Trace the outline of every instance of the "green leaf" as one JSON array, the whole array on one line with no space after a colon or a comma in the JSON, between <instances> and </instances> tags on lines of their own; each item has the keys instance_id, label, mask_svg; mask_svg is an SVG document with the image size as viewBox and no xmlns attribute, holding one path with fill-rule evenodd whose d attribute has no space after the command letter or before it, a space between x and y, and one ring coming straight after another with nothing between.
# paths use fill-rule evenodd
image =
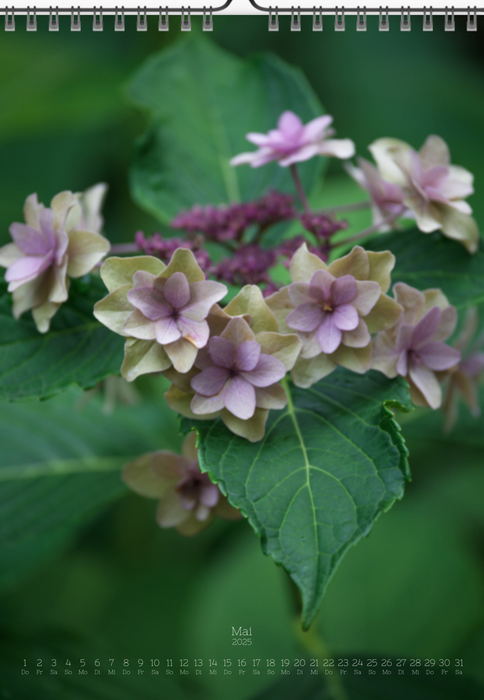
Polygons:
<instances>
[{"instance_id":1,"label":"green leaf","mask_svg":"<svg viewBox=\"0 0 484 700\"><path fill-rule=\"evenodd\" d=\"M15 400L31 398L47 399L75 383L86 390L111 374L118 374L123 360L123 339L106 328L95 319L92 312L94 303L107 294L101 279L94 277L74 282L71 287L69 298L53 318L50 331L44 335L38 332L29 311L18 320L13 319L10 303L10 295L5 292L0 298L0 321L1 325L0 346L0 399Z\"/></svg>"},{"instance_id":2,"label":"green leaf","mask_svg":"<svg viewBox=\"0 0 484 700\"><path fill-rule=\"evenodd\" d=\"M271 411L263 441L253 444L232 434L219 419L212 422L183 421L185 430L195 427L199 435L200 450L199 457L202 471L207 471L233 504L241 509L262 541L264 552L283 565L301 590L303 601L302 624L307 629L314 618L327 585L342 557L349 547L369 532L375 519L403 495L405 480L409 478L406 449L389 405L407 411L412 407L404 380L389 380L380 373L371 372L363 376L339 369L309 389L290 388L289 402L285 411Z\"/></svg>"},{"instance_id":3,"label":"green leaf","mask_svg":"<svg viewBox=\"0 0 484 700\"><path fill-rule=\"evenodd\" d=\"M484 252L482 244L477 252L471 256L462 245L445 237L439 232L425 234L416 229L382 234L371 240L365 247L377 251L390 250L396 257L396 264L392 274L392 283L402 282L422 290L430 288L441 288L451 303L459 309L470 307L484 302Z\"/></svg>"},{"instance_id":4,"label":"green leaf","mask_svg":"<svg viewBox=\"0 0 484 700\"><path fill-rule=\"evenodd\" d=\"M288 170L274 163L255 169L248 166L233 167L228 163L234 155L257 149L244 138L248 132L265 132L275 127L282 111L293 110L305 122L324 113L321 105L302 73L272 55L264 55L245 62L201 37L191 37L178 41L168 49L150 58L135 75L128 89L130 100L149 112L150 122L146 134L139 140L131 175L132 196L140 206L166 224L179 211L197 204L223 203L253 199L260 196L269 188L294 191ZM312 189L326 161L322 158L315 158L300 166L301 177L306 190Z\"/></svg>"},{"instance_id":5,"label":"green leaf","mask_svg":"<svg viewBox=\"0 0 484 700\"><path fill-rule=\"evenodd\" d=\"M105 415L100 397L92 399L82 410L79 406L80 390L72 389L49 402L9 403L0 401L0 422L3 428L0 449L0 585L6 585L30 568L21 556L36 548L33 565L65 542L77 527L126 490L120 478L120 470L124 464L143 453L159 448L161 436L176 432L176 417L164 406L148 402L136 407L117 407L111 415Z\"/></svg>"}]
</instances>

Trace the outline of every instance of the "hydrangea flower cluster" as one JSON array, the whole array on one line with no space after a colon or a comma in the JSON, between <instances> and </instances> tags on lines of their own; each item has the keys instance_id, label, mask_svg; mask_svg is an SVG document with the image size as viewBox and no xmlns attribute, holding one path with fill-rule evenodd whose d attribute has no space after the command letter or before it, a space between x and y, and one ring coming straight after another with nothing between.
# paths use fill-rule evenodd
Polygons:
<instances>
[{"instance_id":1,"label":"hydrangea flower cluster","mask_svg":"<svg viewBox=\"0 0 484 700\"><path fill-rule=\"evenodd\" d=\"M451 164L448 146L438 136L430 136L418 152L404 142L389 138L379 139L369 146L375 165L359 157L356 166L347 161L346 170L369 194L369 202L313 212L297 171L297 164L314 157L330 156L346 160L355 154L353 141L334 139L330 115L320 116L304 125L298 116L286 110L269 133L248 133L247 138L258 150L233 157L230 164L257 167L273 162L290 170L302 210L298 209L292 195L271 191L255 201L218 206L195 206L172 219L171 228L184 231L187 237L135 236L135 243L118 245L118 253L143 252L133 257L109 257L99 270L109 294L94 306L94 315L103 325L126 339L121 375L130 382L142 374L163 373L171 385L165 396L168 405L183 416L196 420L221 420L231 432L254 443L263 439L270 410L281 410L288 404L286 373L297 387L308 388L340 366L360 374L374 368L390 378L401 376L409 383L413 403L435 409L444 403L449 426L456 420L456 395L461 394L475 415L479 411L476 388L484 369L483 338L466 347L475 334L476 316L471 314L453 347L446 343L455 331L457 314L440 289L419 290L398 282L389 296L395 257L390 251L373 252L357 245L341 257L335 257L334 248L397 226L399 217L411 217L423 233L439 230L475 253L480 237L466 198L473 193L473 176L465 169ZM83 276L98 265L111 246L100 234L104 222L100 213L107 186L99 184L83 193L61 192L46 209L32 194L24 205L25 224L15 223L9 228L13 242L0 249L0 261L13 296L13 313L16 318L30 308L39 331L46 332L53 316L68 295L69 279ZM186 440L182 457L166 451L145 455L127 465L122 478L136 492L159 500L157 519L161 527L175 527L184 534L193 534L209 524L216 515L231 519L241 517L199 467L193 433ZM347 222L336 218L336 212L368 207L373 211L373 226L338 243L333 236L347 228ZM272 226L296 220L303 230L269 248L265 235ZM271 271L282 259L290 272L290 282L280 287L272 278ZM211 250L227 249L231 256L213 262L204 243L216 244ZM220 306L228 292L226 284L243 287L226 306Z\"/></svg>"},{"instance_id":2,"label":"hydrangea flower cluster","mask_svg":"<svg viewBox=\"0 0 484 700\"><path fill-rule=\"evenodd\" d=\"M8 291L12 293L14 317L18 319L26 311L31 310L37 329L44 334L49 330L51 320L68 296L69 278L79 278L91 271L109 251L110 244L99 232L103 223L100 210L106 189L105 185L100 184L82 194L74 194L68 191L62 192L54 197L49 208L38 202L37 194L30 195L25 202L24 211L25 223L14 223L9 227L13 242L0 248L0 265L7 268L5 279L8 283Z\"/></svg>"}]
</instances>

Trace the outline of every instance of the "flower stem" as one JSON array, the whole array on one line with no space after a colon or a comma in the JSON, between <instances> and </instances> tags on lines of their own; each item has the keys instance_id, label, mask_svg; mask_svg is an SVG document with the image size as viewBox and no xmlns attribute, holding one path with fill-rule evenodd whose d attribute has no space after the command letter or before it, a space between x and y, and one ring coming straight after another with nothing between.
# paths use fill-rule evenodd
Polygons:
<instances>
[{"instance_id":1,"label":"flower stem","mask_svg":"<svg viewBox=\"0 0 484 700\"><path fill-rule=\"evenodd\" d=\"M124 244L115 244L111 246L109 253L112 255L125 254L129 253L140 252L140 248L138 247L136 243L126 243Z\"/></svg>"},{"instance_id":2,"label":"flower stem","mask_svg":"<svg viewBox=\"0 0 484 700\"><path fill-rule=\"evenodd\" d=\"M323 215L328 215L328 216L339 213L352 212L367 209L371 206L371 202L368 200L360 202L356 202L351 204L335 206L336 207L330 207L319 210L315 213Z\"/></svg>"},{"instance_id":3,"label":"flower stem","mask_svg":"<svg viewBox=\"0 0 484 700\"><path fill-rule=\"evenodd\" d=\"M291 598L293 609L297 617L294 624L295 634L299 643L311 658L317 659L322 665L325 660L334 658L332 653L324 639L313 626L310 630L304 632L301 628L300 620L302 609L301 595L299 590L291 578L287 575L286 579L289 585ZM340 676L336 674L336 669L332 669L333 673L325 675L324 677L328 692L331 700L349 700Z\"/></svg>"},{"instance_id":4,"label":"flower stem","mask_svg":"<svg viewBox=\"0 0 484 700\"><path fill-rule=\"evenodd\" d=\"M392 224L404 211L406 207L402 206L397 212L390 215L385 218L380 222L371 226L355 235L337 242L332 245L332 248L336 247L362 239L375 232L376 232L383 226Z\"/></svg>"},{"instance_id":5,"label":"flower stem","mask_svg":"<svg viewBox=\"0 0 484 700\"><path fill-rule=\"evenodd\" d=\"M309 203L301 181L299 175L296 164L292 164L290 167L291 174L297 191L305 212L308 213L311 211Z\"/></svg>"}]
</instances>

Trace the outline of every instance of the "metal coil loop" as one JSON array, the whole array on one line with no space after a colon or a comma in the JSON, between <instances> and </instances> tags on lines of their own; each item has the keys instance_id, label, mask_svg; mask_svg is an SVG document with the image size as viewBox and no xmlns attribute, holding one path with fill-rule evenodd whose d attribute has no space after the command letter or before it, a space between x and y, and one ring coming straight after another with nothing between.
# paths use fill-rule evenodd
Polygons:
<instances>
[{"instance_id":1,"label":"metal coil loop","mask_svg":"<svg viewBox=\"0 0 484 700\"><path fill-rule=\"evenodd\" d=\"M102 8L99 9L99 16L98 18L96 8L94 8L93 21L93 31L103 31L103 25Z\"/></svg>"},{"instance_id":2,"label":"metal coil loop","mask_svg":"<svg viewBox=\"0 0 484 700\"><path fill-rule=\"evenodd\" d=\"M361 13L359 6L357 9L357 17L356 30L359 31L366 31L367 29L366 11L365 7Z\"/></svg>"},{"instance_id":3,"label":"metal coil loop","mask_svg":"<svg viewBox=\"0 0 484 700\"><path fill-rule=\"evenodd\" d=\"M276 7L275 9L275 13L273 16L273 12L271 6L269 9L269 20L268 31L278 31L279 29L278 9Z\"/></svg>"},{"instance_id":4,"label":"metal coil loop","mask_svg":"<svg viewBox=\"0 0 484 700\"><path fill-rule=\"evenodd\" d=\"M314 6L313 11L313 23L312 27L313 31L322 31L323 27L322 18L322 7L321 9L320 7L318 12Z\"/></svg>"},{"instance_id":5,"label":"metal coil loop","mask_svg":"<svg viewBox=\"0 0 484 700\"><path fill-rule=\"evenodd\" d=\"M401 13L400 31L411 31L411 22L410 7L408 7L406 12L405 14L405 10L402 6ZM406 18L405 16L406 13Z\"/></svg>"},{"instance_id":6,"label":"metal coil loop","mask_svg":"<svg viewBox=\"0 0 484 700\"><path fill-rule=\"evenodd\" d=\"M137 18L137 31L147 31L147 21L146 6L144 9L142 14L140 7L138 7Z\"/></svg>"},{"instance_id":7,"label":"metal coil loop","mask_svg":"<svg viewBox=\"0 0 484 700\"><path fill-rule=\"evenodd\" d=\"M379 21L379 31L389 31L389 18L388 7L386 8L385 15L384 13L381 7L380 6Z\"/></svg>"},{"instance_id":8,"label":"metal coil loop","mask_svg":"<svg viewBox=\"0 0 484 700\"><path fill-rule=\"evenodd\" d=\"M212 8L209 8L209 13L207 17L207 11L205 7L204 6L203 13L203 31L213 31L213 25Z\"/></svg>"},{"instance_id":9,"label":"metal coil loop","mask_svg":"<svg viewBox=\"0 0 484 700\"><path fill-rule=\"evenodd\" d=\"M34 7L33 12L33 16L31 16L30 8L28 6L27 11L26 30L29 31L36 31L37 29L37 25L36 10Z\"/></svg>"},{"instance_id":10,"label":"metal coil loop","mask_svg":"<svg viewBox=\"0 0 484 700\"><path fill-rule=\"evenodd\" d=\"M81 31L80 12L80 7L77 8L77 14L76 12L74 8L75 7L71 7L71 23L70 27L71 31Z\"/></svg>"},{"instance_id":11,"label":"metal coil loop","mask_svg":"<svg viewBox=\"0 0 484 700\"><path fill-rule=\"evenodd\" d=\"M168 8L165 9L164 14L163 12L161 8L160 7L159 13L159 17L158 30L161 31L169 31L169 19Z\"/></svg>"},{"instance_id":12,"label":"metal coil loop","mask_svg":"<svg viewBox=\"0 0 484 700\"><path fill-rule=\"evenodd\" d=\"M59 23L58 6L53 12L52 7L49 10L49 31L59 31Z\"/></svg>"},{"instance_id":13,"label":"metal coil loop","mask_svg":"<svg viewBox=\"0 0 484 700\"><path fill-rule=\"evenodd\" d=\"M190 8L187 9L187 16L185 16L185 10L182 6L181 15L181 31L191 31L191 25Z\"/></svg>"},{"instance_id":14,"label":"metal coil loop","mask_svg":"<svg viewBox=\"0 0 484 700\"><path fill-rule=\"evenodd\" d=\"M336 7L335 20L335 31L345 31L345 26L344 7L342 7L341 10L341 17L339 17L338 7L337 9Z\"/></svg>"},{"instance_id":15,"label":"metal coil loop","mask_svg":"<svg viewBox=\"0 0 484 700\"><path fill-rule=\"evenodd\" d=\"M297 12L293 7L291 10L291 31L300 31L301 29L301 25L300 8L297 9Z\"/></svg>"}]
</instances>

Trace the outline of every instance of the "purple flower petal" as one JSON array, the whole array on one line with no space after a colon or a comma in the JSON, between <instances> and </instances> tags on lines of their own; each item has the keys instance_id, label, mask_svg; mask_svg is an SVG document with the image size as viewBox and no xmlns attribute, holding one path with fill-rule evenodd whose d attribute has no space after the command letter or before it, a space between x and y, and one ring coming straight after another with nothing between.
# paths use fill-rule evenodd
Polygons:
<instances>
[{"instance_id":1,"label":"purple flower petal","mask_svg":"<svg viewBox=\"0 0 484 700\"><path fill-rule=\"evenodd\" d=\"M27 255L36 256L45 256L53 246L49 247L45 238L39 231L27 225L19 223L14 223L10 226L9 230L13 240L18 247Z\"/></svg>"},{"instance_id":2,"label":"purple flower petal","mask_svg":"<svg viewBox=\"0 0 484 700\"><path fill-rule=\"evenodd\" d=\"M52 210L47 208L40 213L39 218L40 230L45 240L47 248L50 250L54 248L56 243L55 235L52 224Z\"/></svg>"},{"instance_id":3,"label":"purple flower petal","mask_svg":"<svg viewBox=\"0 0 484 700\"><path fill-rule=\"evenodd\" d=\"M316 333L317 340L322 351L327 354L331 354L337 349L341 342L342 336L342 331L334 325L333 314L326 314Z\"/></svg>"},{"instance_id":4,"label":"purple flower petal","mask_svg":"<svg viewBox=\"0 0 484 700\"><path fill-rule=\"evenodd\" d=\"M180 338L181 338L181 334L174 319L170 317L166 318L161 318L154 323L155 335L156 339L159 344L164 345L174 342Z\"/></svg>"},{"instance_id":5,"label":"purple flower petal","mask_svg":"<svg viewBox=\"0 0 484 700\"><path fill-rule=\"evenodd\" d=\"M325 270L317 270L312 277L309 284L309 289L311 298L316 301L329 302L331 295L331 287L335 280L335 277Z\"/></svg>"},{"instance_id":6,"label":"purple flower petal","mask_svg":"<svg viewBox=\"0 0 484 700\"><path fill-rule=\"evenodd\" d=\"M12 263L8 268L5 274L5 280L8 282L14 282L31 279L41 274L49 265L52 259L51 255L47 255L43 257L37 256L27 256L20 258Z\"/></svg>"},{"instance_id":7,"label":"purple flower petal","mask_svg":"<svg viewBox=\"0 0 484 700\"><path fill-rule=\"evenodd\" d=\"M410 348L411 346L411 341L414 328L411 324L402 323L399 327L396 340L395 351L399 353Z\"/></svg>"},{"instance_id":8,"label":"purple flower petal","mask_svg":"<svg viewBox=\"0 0 484 700\"><path fill-rule=\"evenodd\" d=\"M204 396L210 397L218 394L223 388L230 375L229 371L225 368L221 367L211 367L204 370L199 374L192 378L191 383L192 388L198 393Z\"/></svg>"},{"instance_id":9,"label":"purple flower petal","mask_svg":"<svg viewBox=\"0 0 484 700\"><path fill-rule=\"evenodd\" d=\"M190 287L186 276L180 272L176 272L169 278L168 278L163 288L163 294L165 299L174 309L179 310L189 302L190 296Z\"/></svg>"},{"instance_id":10,"label":"purple flower petal","mask_svg":"<svg viewBox=\"0 0 484 700\"><path fill-rule=\"evenodd\" d=\"M359 318L357 310L350 304L343 304L336 307L333 313L333 320L336 327L343 331L349 331L353 330L358 326Z\"/></svg>"},{"instance_id":11,"label":"purple flower petal","mask_svg":"<svg viewBox=\"0 0 484 700\"><path fill-rule=\"evenodd\" d=\"M218 412L224 408L224 404L223 393L217 394L211 397L205 397L202 395L197 393L193 398L190 405L191 410L196 414L200 415L204 415Z\"/></svg>"},{"instance_id":12,"label":"purple flower petal","mask_svg":"<svg viewBox=\"0 0 484 700\"><path fill-rule=\"evenodd\" d=\"M334 280L331 289L331 300L334 305L338 306L346 304L354 299L357 293L357 286L355 278L350 275L346 275Z\"/></svg>"},{"instance_id":13,"label":"purple flower petal","mask_svg":"<svg viewBox=\"0 0 484 700\"><path fill-rule=\"evenodd\" d=\"M218 336L217 336L210 339L209 344L209 354L215 365L229 369L231 369L235 366L236 354L236 349L233 343L226 339Z\"/></svg>"},{"instance_id":14,"label":"purple flower petal","mask_svg":"<svg viewBox=\"0 0 484 700\"><path fill-rule=\"evenodd\" d=\"M146 318L155 321L161 318L166 318L172 316L173 310L165 301L160 291L152 287L137 287L127 292L127 296L129 301L133 306L141 311Z\"/></svg>"},{"instance_id":15,"label":"purple flower petal","mask_svg":"<svg viewBox=\"0 0 484 700\"><path fill-rule=\"evenodd\" d=\"M236 353L236 365L237 369L245 371L250 371L254 369L259 361L261 353L261 348L258 342L254 341L244 341L238 347Z\"/></svg>"},{"instance_id":16,"label":"purple flower petal","mask_svg":"<svg viewBox=\"0 0 484 700\"><path fill-rule=\"evenodd\" d=\"M307 123L304 127L304 141L320 141L324 136L325 131L328 126L332 123L333 119L330 115L325 115L314 119Z\"/></svg>"},{"instance_id":17,"label":"purple flower petal","mask_svg":"<svg viewBox=\"0 0 484 700\"><path fill-rule=\"evenodd\" d=\"M256 401L255 390L253 386L240 376L235 376L226 383L223 393L224 406L234 415L242 420L247 420L253 416L256 408Z\"/></svg>"},{"instance_id":18,"label":"purple flower petal","mask_svg":"<svg viewBox=\"0 0 484 700\"><path fill-rule=\"evenodd\" d=\"M441 371L449 369L459 362L460 358L460 352L456 349L445 344L446 343L438 342L430 342L418 349L418 354L427 368L434 371Z\"/></svg>"},{"instance_id":19,"label":"purple flower petal","mask_svg":"<svg viewBox=\"0 0 484 700\"><path fill-rule=\"evenodd\" d=\"M286 373L286 369L282 362L273 356L265 354L261 354L258 363L254 369L250 371L241 371L240 374L244 379L254 386L259 387L267 387L276 383L284 377Z\"/></svg>"},{"instance_id":20,"label":"purple flower petal","mask_svg":"<svg viewBox=\"0 0 484 700\"><path fill-rule=\"evenodd\" d=\"M310 332L315 330L323 321L325 315L322 309L316 305L309 302L298 307L287 316L286 323L290 328L305 332Z\"/></svg>"},{"instance_id":21,"label":"purple flower petal","mask_svg":"<svg viewBox=\"0 0 484 700\"><path fill-rule=\"evenodd\" d=\"M141 270L139 270L134 273L133 278L133 283L136 288L141 287L146 287L151 288L155 286L156 276L148 272Z\"/></svg>"},{"instance_id":22,"label":"purple flower petal","mask_svg":"<svg viewBox=\"0 0 484 700\"><path fill-rule=\"evenodd\" d=\"M204 484L200 487L199 498L200 503L207 508L212 508L216 506L219 500L220 496L220 492L218 488L215 484L209 483L211 484Z\"/></svg>"},{"instance_id":23,"label":"purple flower petal","mask_svg":"<svg viewBox=\"0 0 484 700\"><path fill-rule=\"evenodd\" d=\"M290 298L295 307L297 307L305 303L311 303L311 298L309 284L301 282L295 282L288 286L287 290Z\"/></svg>"},{"instance_id":24,"label":"purple flower petal","mask_svg":"<svg viewBox=\"0 0 484 700\"><path fill-rule=\"evenodd\" d=\"M285 111L280 117L278 121L278 130L281 132L285 139L296 140L298 136L302 135L303 131L303 127L301 119L297 115L290 111Z\"/></svg>"},{"instance_id":25,"label":"purple flower petal","mask_svg":"<svg viewBox=\"0 0 484 700\"><path fill-rule=\"evenodd\" d=\"M396 369L399 375L403 377L407 376L408 368L408 353L406 349L401 352L401 353L396 365Z\"/></svg>"},{"instance_id":26,"label":"purple flower petal","mask_svg":"<svg viewBox=\"0 0 484 700\"><path fill-rule=\"evenodd\" d=\"M197 321L185 318L183 314L178 319L176 323L181 334L184 338L190 342L197 348L203 348L207 343L209 338L210 332L208 324L206 321Z\"/></svg>"},{"instance_id":27,"label":"purple flower petal","mask_svg":"<svg viewBox=\"0 0 484 700\"><path fill-rule=\"evenodd\" d=\"M201 281L190 284L190 297L188 302L183 309L183 317L198 321L205 320L213 305L222 299L227 294L227 287L221 283L210 281Z\"/></svg>"},{"instance_id":28,"label":"purple flower petal","mask_svg":"<svg viewBox=\"0 0 484 700\"><path fill-rule=\"evenodd\" d=\"M415 327L412 335L411 344L413 348L417 348L425 342L437 329L441 318L441 311L439 307L433 306L417 324Z\"/></svg>"},{"instance_id":29,"label":"purple flower petal","mask_svg":"<svg viewBox=\"0 0 484 700\"><path fill-rule=\"evenodd\" d=\"M409 372L410 377L416 386L421 392L431 408L436 409L440 407L442 397L442 393L440 385L432 370L429 369L422 364L417 364L411 361L410 363Z\"/></svg>"},{"instance_id":30,"label":"purple flower petal","mask_svg":"<svg viewBox=\"0 0 484 700\"><path fill-rule=\"evenodd\" d=\"M484 371L484 352L475 352L468 356L461 362L459 366L460 370L466 374L470 377L475 377Z\"/></svg>"}]
</instances>

